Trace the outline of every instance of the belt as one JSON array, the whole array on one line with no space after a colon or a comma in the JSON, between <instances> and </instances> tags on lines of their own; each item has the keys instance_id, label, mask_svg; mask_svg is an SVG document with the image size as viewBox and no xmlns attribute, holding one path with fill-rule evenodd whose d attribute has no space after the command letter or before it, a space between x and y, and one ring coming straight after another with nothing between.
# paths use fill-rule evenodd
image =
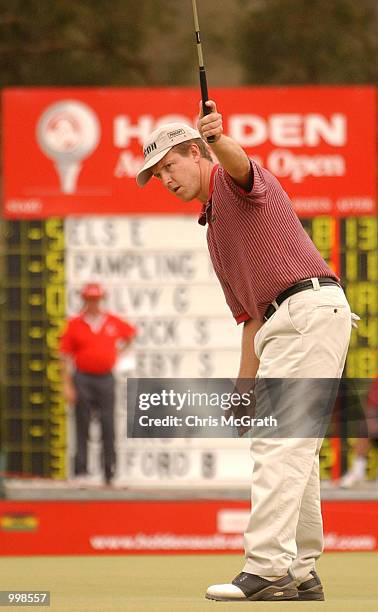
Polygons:
<instances>
[{"instance_id":1,"label":"belt","mask_svg":"<svg viewBox=\"0 0 378 612\"><path fill-rule=\"evenodd\" d=\"M274 302L269 305L263 317L264 321L266 321L273 315L284 300L295 294L309 289L313 289L314 287L312 280L307 280L301 281L290 287L278 295ZM335 279L331 277L321 277L316 279L319 283L320 286L331 285L336 285L340 287L339 283Z\"/></svg>"}]
</instances>

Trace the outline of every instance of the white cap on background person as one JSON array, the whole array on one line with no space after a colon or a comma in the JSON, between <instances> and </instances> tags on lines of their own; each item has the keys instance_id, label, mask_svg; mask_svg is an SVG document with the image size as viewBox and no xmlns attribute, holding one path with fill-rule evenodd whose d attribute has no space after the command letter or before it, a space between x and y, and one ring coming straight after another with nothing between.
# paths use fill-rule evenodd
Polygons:
<instances>
[{"instance_id":1,"label":"white cap on background person","mask_svg":"<svg viewBox=\"0 0 378 612\"><path fill-rule=\"evenodd\" d=\"M163 125L155 130L148 136L143 145L144 160L144 164L137 174L136 179L138 186L143 187L149 181L153 174L152 170L153 166L159 162L173 147L181 143L189 140L201 138L200 133L189 125L180 122L176 122Z\"/></svg>"}]
</instances>

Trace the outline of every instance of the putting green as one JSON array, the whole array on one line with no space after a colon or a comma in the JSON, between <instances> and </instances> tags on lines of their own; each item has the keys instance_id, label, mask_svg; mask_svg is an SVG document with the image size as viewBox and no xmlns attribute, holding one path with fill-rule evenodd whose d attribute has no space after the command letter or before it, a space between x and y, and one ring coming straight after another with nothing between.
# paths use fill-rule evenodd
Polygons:
<instances>
[{"instance_id":1,"label":"putting green","mask_svg":"<svg viewBox=\"0 0 378 612\"><path fill-rule=\"evenodd\" d=\"M116 611L131 612L172 612L191 611L224 612L246 606L262 610L271 610L272 603L266 602L237 603L233 604L213 602L204 599L204 590L208 584L225 582L241 570L242 557L237 555L188 555L144 556L61 557L0 557L0 590L51 590L51 607L42 609L69 612L112 612ZM378 612L378 553L329 553L323 555L317 567L325 586L327 599L326 603L312 602L280 602L280 610L297 612L319 610L326 612Z\"/></svg>"}]
</instances>

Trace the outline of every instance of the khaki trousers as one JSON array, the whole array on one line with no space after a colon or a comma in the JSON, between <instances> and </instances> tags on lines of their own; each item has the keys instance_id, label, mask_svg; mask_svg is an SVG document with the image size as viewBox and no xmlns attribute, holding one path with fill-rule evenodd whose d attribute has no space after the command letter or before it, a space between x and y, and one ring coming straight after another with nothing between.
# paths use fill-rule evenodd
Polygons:
<instances>
[{"instance_id":1,"label":"khaki trousers","mask_svg":"<svg viewBox=\"0 0 378 612\"><path fill-rule=\"evenodd\" d=\"M245 536L246 562L243 571L264 576L281 576L290 571L299 584L314 568L316 560L323 551L323 532L320 502L319 455L322 439L314 437L282 438L264 436L251 439L251 453L254 465L252 477L252 512ZM335 285L319 287L314 278L314 288L294 295L283 302L271 318L260 328L255 337L255 352L260 361L257 378L318 378L337 379L341 377L349 344L351 329L351 314L349 305L341 288Z\"/></svg>"}]
</instances>

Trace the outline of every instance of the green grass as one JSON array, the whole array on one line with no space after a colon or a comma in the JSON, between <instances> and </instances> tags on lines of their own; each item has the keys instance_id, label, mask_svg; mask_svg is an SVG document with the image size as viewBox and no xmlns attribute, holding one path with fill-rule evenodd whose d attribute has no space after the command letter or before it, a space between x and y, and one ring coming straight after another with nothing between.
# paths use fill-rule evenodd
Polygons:
<instances>
[{"instance_id":1,"label":"green grass","mask_svg":"<svg viewBox=\"0 0 378 612\"><path fill-rule=\"evenodd\" d=\"M204 599L204 592L208 584L226 582L241 570L242 558L237 555L169 555L161 556L20 557L0 557L0 590L51 590L51 610L70 612L111 612L115 611L132 612L176 612L187 611L228 612L241 606L243 611L252 607L258 611L271 610L271 602L227 603L212 602ZM317 566L326 590L327 602L279 602L281 612L310 612L320 609L324 612L378 612L378 553L329 553L323 555Z\"/></svg>"}]
</instances>

